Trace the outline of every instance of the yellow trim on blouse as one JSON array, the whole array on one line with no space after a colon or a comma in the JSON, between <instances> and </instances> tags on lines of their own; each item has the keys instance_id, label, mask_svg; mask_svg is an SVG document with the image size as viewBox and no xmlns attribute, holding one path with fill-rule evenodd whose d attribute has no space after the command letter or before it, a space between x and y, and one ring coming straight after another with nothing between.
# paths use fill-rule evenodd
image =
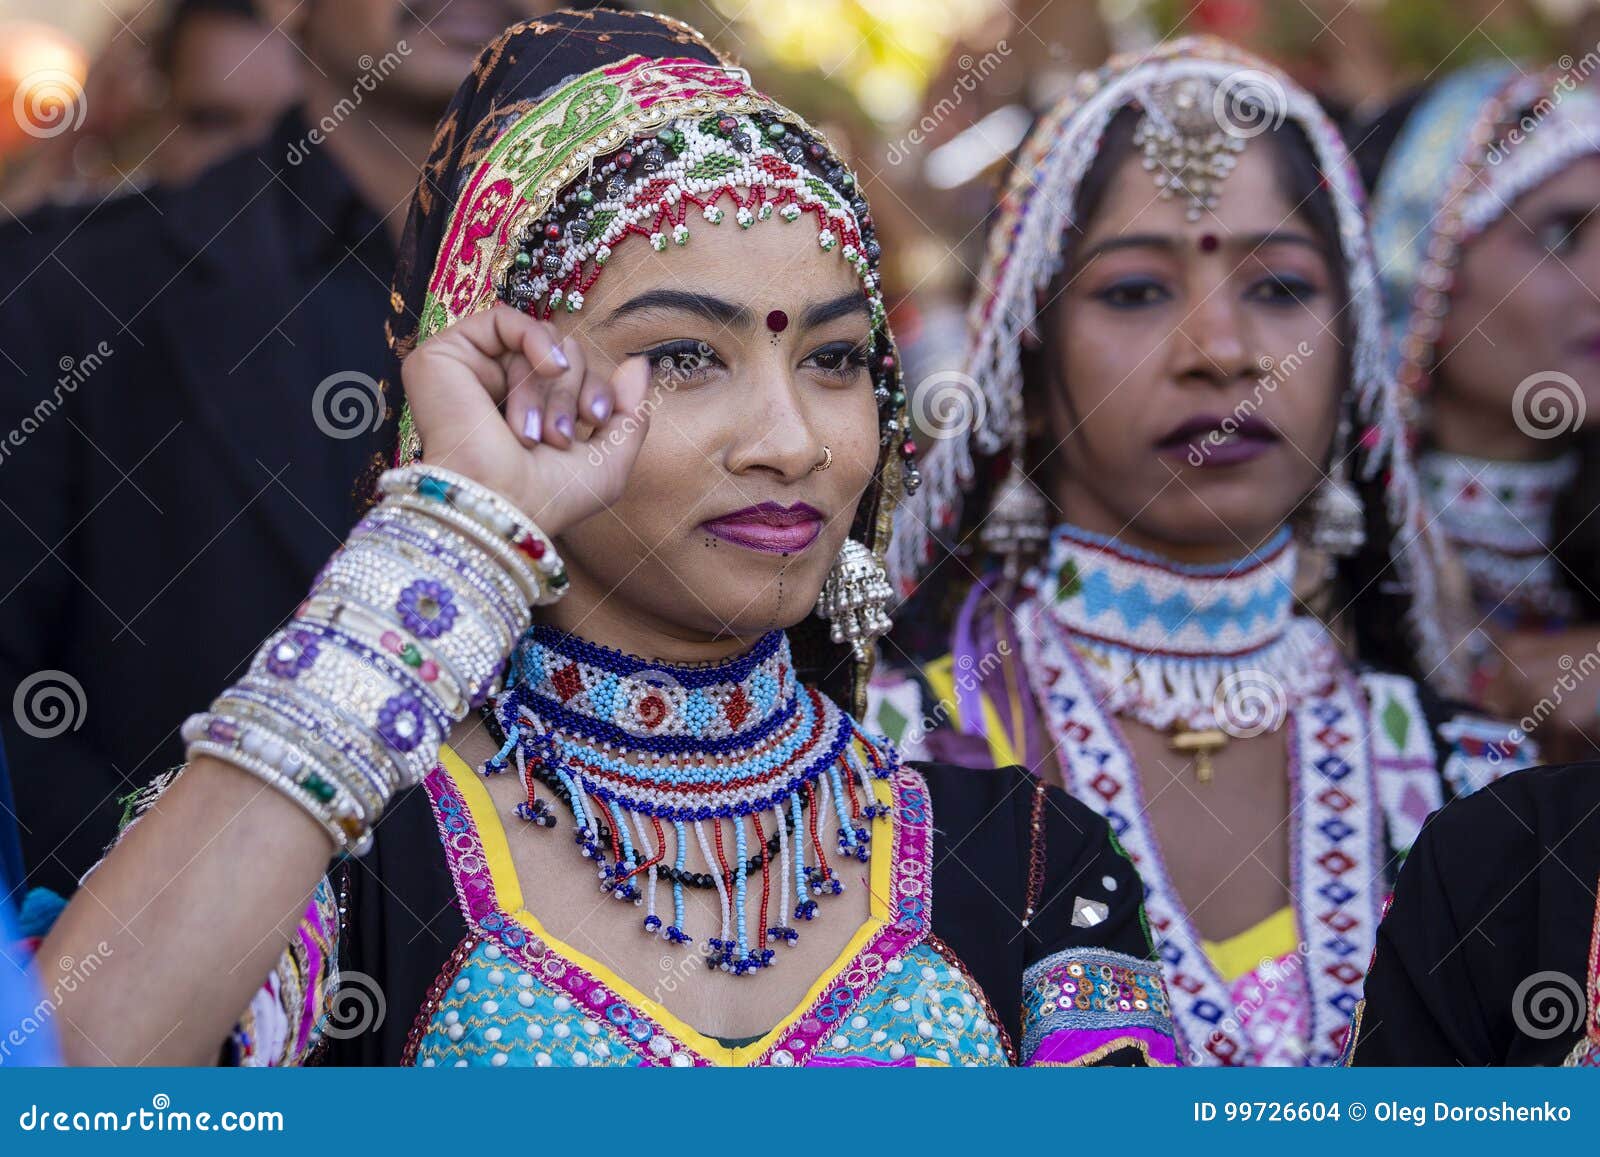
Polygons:
<instances>
[{"instance_id":1,"label":"yellow trim on blouse","mask_svg":"<svg viewBox=\"0 0 1600 1157\"><path fill-rule=\"evenodd\" d=\"M451 777L474 819L499 906L564 959L585 969L669 1031L677 1039L717 1065L744 1066L755 1060L807 1013L835 979L878 932L889 923L888 903L893 851L893 813L872 822L878 825L870 845L870 917L789 1014L752 1044L732 1050L695 1029L607 967L549 933L526 906L503 825L482 779L448 746L441 748L440 762ZM891 787L884 779L872 779L869 784L878 804L892 804Z\"/></svg>"},{"instance_id":2,"label":"yellow trim on blouse","mask_svg":"<svg viewBox=\"0 0 1600 1157\"><path fill-rule=\"evenodd\" d=\"M1277 960L1295 951L1300 940L1293 907L1285 907L1240 933L1219 942L1202 941L1203 949L1222 978L1229 983L1259 967L1263 960ZM1013 719L1013 729L1009 733L1001 724L999 711L989 695L980 691L985 735L995 767L1003 767L1021 763L1009 736L1023 734L1021 717ZM946 655L927 664L922 671L930 689L943 706L953 727L960 728L961 722L956 694L953 656ZM1013 716L1018 715L1019 707L1013 703Z\"/></svg>"},{"instance_id":3,"label":"yellow trim on blouse","mask_svg":"<svg viewBox=\"0 0 1600 1157\"><path fill-rule=\"evenodd\" d=\"M998 711L990 696L979 691L984 723L984 736L988 743L995 767L1002 768L1018 765L1022 762L1011 741L1010 735L1002 725ZM961 725L958 699L956 694L953 656L946 655L927 664L922 672L937 700L947 713L952 726L959 729ZM1022 721L1018 717L1014 722L1014 734L1022 734ZM1017 715L1023 707L1013 704L1013 714Z\"/></svg>"},{"instance_id":4,"label":"yellow trim on blouse","mask_svg":"<svg viewBox=\"0 0 1600 1157\"><path fill-rule=\"evenodd\" d=\"M1285 906L1249 928L1220 942L1202 941L1203 949L1222 978L1229 983L1255 970L1265 961L1275 961L1296 951L1299 941L1298 927L1293 907Z\"/></svg>"}]
</instances>

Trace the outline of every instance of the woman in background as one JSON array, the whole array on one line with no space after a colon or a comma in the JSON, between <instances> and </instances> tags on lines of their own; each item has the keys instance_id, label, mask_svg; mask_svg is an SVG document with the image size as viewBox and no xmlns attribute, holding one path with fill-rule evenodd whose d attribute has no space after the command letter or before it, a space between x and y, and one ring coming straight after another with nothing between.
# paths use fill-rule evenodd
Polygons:
<instances>
[{"instance_id":1,"label":"woman in background","mask_svg":"<svg viewBox=\"0 0 1600 1157\"><path fill-rule=\"evenodd\" d=\"M1205 1064L1333 1064L1344 1044L1393 870L1430 812L1516 763L1517 752L1485 746L1505 731L1456 714L1438 693L1451 688L1451 644L1435 624L1436 562L1382 349L1377 287L1356 180L1343 143L1313 98L1266 64L1215 40L1183 40L1089 75L1034 128L1005 191L971 316L970 393L920 405L936 419L923 490L902 508L892 560L906 591L921 577L923 614L938 606L941 586L963 592L947 656L924 667L925 703L885 697L926 751L967 761L1018 762L1060 782L1105 817L1141 872L1186 1061Z\"/></svg>"},{"instance_id":2,"label":"woman in background","mask_svg":"<svg viewBox=\"0 0 1600 1157\"><path fill-rule=\"evenodd\" d=\"M1598 724L1594 691L1578 685L1600 664L1600 459L1594 429L1600 415L1600 283L1600 92L1565 73L1495 64L1477 66L1446 77L1382 115L1372 129L1365 164L1376 168L1371 220L1396 377L1430 508L1465 571L1469 590L1444 612L1471 661L1471 697L1529 729L1535 727L1547 758L1591 758Z\"/></svg>"}]
</instances>

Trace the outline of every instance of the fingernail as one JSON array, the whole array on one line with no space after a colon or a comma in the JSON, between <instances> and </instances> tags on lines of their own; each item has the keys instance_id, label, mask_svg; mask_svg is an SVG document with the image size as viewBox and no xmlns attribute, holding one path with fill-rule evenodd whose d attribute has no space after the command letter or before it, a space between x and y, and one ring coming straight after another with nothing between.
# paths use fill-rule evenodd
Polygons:
<instances>
[{"instance_id":1,"label":"fingernail","mask_svg":"<svg viewBox=\"0 0 1600 1157\"><path fill-rule=\"evenodd\" d=\"M555 424L556 429L567 439L571 439L574 430L572 418L566 415L562 415L556 419Z\"/></svg>"},{"instance_id":2,"label":"fingernail","mask_svg":"<svg viewBox=\"0 0 1600 1157\"><path fill-rule=\"evenodd\" d=\"M523 436L536 442L540 441L541 417L538 408L529 411L524 420Z\"/></svg>"},{"instance_id":3,"label":"fingernail","mask_svg":"<svg viewBox=\"0 0 1600 1157\"><path fill-rule=\"evenodd\" d=\"M550 356L552 361L562 369L570 369L570 364L569 360L560 347L560 345L552 348Z\"/></svg>"},{"instance_id":4,"label":"fingernail","mask_svg":"<svg viewBox=\"0 0 1600 1157\"><path fill-rule=\"evenodd\" d=\"M591 411L597 421L604 422L611 412L611 400L606 397L600 397L593 400L591 404Z\"/></svg>"}]
</instances>

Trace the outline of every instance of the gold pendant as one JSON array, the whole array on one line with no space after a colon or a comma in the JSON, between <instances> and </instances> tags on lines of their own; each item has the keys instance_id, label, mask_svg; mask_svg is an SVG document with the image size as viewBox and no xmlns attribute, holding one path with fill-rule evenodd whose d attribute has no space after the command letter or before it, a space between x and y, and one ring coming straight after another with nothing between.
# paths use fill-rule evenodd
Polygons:
<instances>
[{"instance_id":1,"label":"gold pendant","mask_svg":"<svg viewBox=\"0 0 1600 1157\"><path fill-rule=\"evenodd\" d=\"M1169 741L1170 747L1176 752L1186 755L1192 755L1195 763L1198 782L1208 784L1213 780L1214 774L1212 755L1225 747L1230 737L1220 729L1190 730L1179 724Z\"/></svg>"}]
</instances>

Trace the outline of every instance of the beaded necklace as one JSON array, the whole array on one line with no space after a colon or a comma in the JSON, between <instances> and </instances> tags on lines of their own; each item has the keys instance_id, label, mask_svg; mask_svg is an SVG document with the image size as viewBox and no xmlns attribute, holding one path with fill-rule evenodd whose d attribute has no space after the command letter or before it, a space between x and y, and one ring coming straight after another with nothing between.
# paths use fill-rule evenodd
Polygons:
<instances>
[{"instance_id":1,"label":"beaded necklace","mask_svg":"<svg viewBox=\"0 0 1600 1157\"><path fill-rule=\"evenodd\" d=\"M819 825L822 814L837 819L837 853L866 862L873 819L884 812L872 799L868 779L888 776L899 761L886 741L871 738L829 698L799 683L786 635L771 631L747 654L725 662L686 666L650 662L538 625L527 634L512 657L506 691L492 707L505 744L484 766L486 776L515 765L527 795L515 811L536 827L553 828L556 818L536 789L543 782L572 813L580 854L596 863L601 888L617 900L645 907L644 930L678 944L694 943L685 926L684 886L716 888L722 926L703 941L708 964L735 975L750 975L776 962L772 944L795 944L799 933L784 921L814 919L820 897L842 893L845 884L829 862ZM671 887L672 914L669 922L658 915L657 889L664 878ZM693 874L685 868L691 840L714 871ZM760 871L761 891L752 935L751 879ZM775 886L778 916L770 924Z\"/></svg>"},{"instance_id":2,"label":"beaded necklace","mask_svg":"<svg viewBox=\"0 0 1600 1157\"><path fill-rule=\"evenodd\" d=\"M1419 457L1419 472L1438 519L1468 575L1475 600L1485 613L1510 621L1560 622L1571 617L1575 604L1551 551L1555 502L1575 479L1579 464L1576 450L1547 461L1497 461L1433 452Z\"/></svg>"},{"instance_id":3,"label":"beaded necklace","mask_svg":"<svg viewBox=\"0 0 1600 1157\"><path fill-rule=\"evenodd\" d=\"M1178 564L1067 524L1052 532L1047 556L1025 581L1024 590L1064 633L1099 683L1105 708L1159 729L1219 730L1238 737L1276 729L1304 697L1326 688L1337 665L1327 634L1295 629L1293 582L1297 555L1287 528L1255 554L1213 567Z\"/></svg>"}]
</instances>

